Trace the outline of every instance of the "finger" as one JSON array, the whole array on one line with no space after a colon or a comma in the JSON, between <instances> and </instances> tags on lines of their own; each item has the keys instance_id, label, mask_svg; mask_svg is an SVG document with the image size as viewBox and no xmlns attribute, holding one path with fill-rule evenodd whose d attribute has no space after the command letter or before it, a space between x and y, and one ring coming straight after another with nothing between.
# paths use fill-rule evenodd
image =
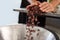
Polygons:
<instances>
[{"instance_id":1,"label":"finger","mask_svg":"<svg viewBox=\"0 0 60 40\"><path fill-rule=\"evenodd\" d=\"M55 10L52 8L47 8L42 11L47 12L51 12Z\"/></svg>"},{"instance_id":2,"label":"finger","mask_svg":"<svg viewBox=\"0 0 60 40\"><path fill-rule=\"evenodd\" d=\"M25 8L29 9L29 7L31 7L35 5L38 5L34 3L29 5Z\"/></svg>"},{"instance_id":3,"label":"finger","mask_svg":"<svg viewBox=\"0 0 60 40\"><path fill-rule=\"evenodd\" d=\"M32 5L28 5L27 7L26 5L26 9L30 9L28 8Z\"/></svg>"},{"instance_id":4,"label":"finger","mask_svg":"<svg viewBox=\"0 0 60 40\"><path fill-rule=\"evenodd\" d=\"M41 11L46 12L48 10L50 10L50 7L48 7L44 9Z\"/></svg>"},{"instance_id":5,"label":"finger","mask_svg":"<svg viewBox=\"0 0 60 40\"><path fill-rule=\"evenodd\" d=\"M51 12L51 9L47 9L47 10L44 11L46 12Z\"/></svg>"},{"instance_id":6,"label":"finger","mask_svg":"<svg viewBox=\"0 0 60 40\"><path fill-rule=\"evenodd\" d=\"M33 6L36 5L40 4L40 2L38 1L36 2L31 4L26 7L28 10L28 8Z\"/></svg>"},{"instance_id":7,"label":"finger","mask_svg":"<svg viewBox=\"0 0 60 40\"><path fill-rule=\"evenodd\" d=\"M37 4L40 5L42 3L39 1L37 1Z\"/></svg>"},{"instance_id":8,"label":"finger","mask_svg":"<svg viewBox=\"0 0 60 40\"><path fill-rule=\"evenodd\" d=\"M29 5L25 8L28 10L29 10L29 8L33 5Z\"/></svg>"},{"instance_id":9,"label":"finger","mask_svg":"<svg viewBox=\"0 0 60 40\"><path fill-rule=\"evenodd\" d=\"M45 6L41 7L40 6L40 10L42 10L48 7L50 5L46 4Z\"/></svg>"},{"instance_id":10,"label":"finger","mask_svg":"<svg viewBox=\"0 0 60 40\"><path fill-rule=\"evenodd\" d=\"M52 10L50 9L48 10L44 11L46 12L52 12Z\"/></svg>"},{"instance_id":11,"label":"finger","mask_svg":"<svg viewBox=\"0 0 60 40\"><path fill-rule=\"evenodd\" d=\"M50 10L46 10L46 12L51 12L55 10L53 9L48 9Z\"/></svg>"},{"instance_id":12,"label":"finger","mask_svg":"<svg viewBox=\"0 0 60 40\"><path fill-rule=\"evenodd\" d=\"M42 7L46 5L47 3L48 2L44 2L40 4L39 7Z\"/></svg>"}]
</instances>

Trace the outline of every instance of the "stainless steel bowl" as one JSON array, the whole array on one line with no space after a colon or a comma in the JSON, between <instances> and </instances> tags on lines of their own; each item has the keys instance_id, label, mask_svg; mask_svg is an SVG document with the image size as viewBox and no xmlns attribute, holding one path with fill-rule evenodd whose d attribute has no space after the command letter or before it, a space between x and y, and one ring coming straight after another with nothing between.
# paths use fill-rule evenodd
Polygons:
<instances>
[{"instance_id":1,"label":"stainless steel bowl","mask_svg":"<svg viewBox=\"0 0 60 40\"><path fill-rule=\"evenodd\" d=\"M2 26L0 27L0 31L3 39L6 40L26 40L24 38L26 31L26 25L24 24L18 24L14 25ZM43 28L35 26L34 28L35 30L40 29L40 34L38 38L35 34L34 36L33 34L34 40L56 40L54 35L49 31Z\"/></svg>"}]
</instances>

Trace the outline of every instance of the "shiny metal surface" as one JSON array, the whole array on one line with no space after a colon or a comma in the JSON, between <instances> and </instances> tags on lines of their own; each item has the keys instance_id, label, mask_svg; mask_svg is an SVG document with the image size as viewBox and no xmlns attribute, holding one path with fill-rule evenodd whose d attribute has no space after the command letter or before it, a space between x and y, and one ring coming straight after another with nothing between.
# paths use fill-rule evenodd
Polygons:
<instances>
[{"instance_id":1,"label":"shiny metal surface","mask_svg":"<svg viewBox=\"0 0 60 40\"><path fill-rule=\"evenodd\" d=\"M42 14L48 16L56 17L60 19L60 13L58 12L54 13L50 12L51 13ZM17 9L13 9L13 11L21 12L28 13L27 9L25 8L15 8Z\"/></svg>"},{"instance_id":2,"label":"shiny metal surface","mask_svg":"<svg viewBox=\"0 0 60 40\"><path fill-rule=\"evenodd\" d=\"M24 24L18 24L14 25L2 26L0 28L0 32L2 36L3 40L24 40L24 38L26 31L26 25ZM47 30L43 28L35 26L34 28L35 30L40 29L40 34L38 38L36 35L33 35L35 40L56 40L53 34ZM35 33L34 32L34 34L35 34Z\"/></svg>"}]
</instances>

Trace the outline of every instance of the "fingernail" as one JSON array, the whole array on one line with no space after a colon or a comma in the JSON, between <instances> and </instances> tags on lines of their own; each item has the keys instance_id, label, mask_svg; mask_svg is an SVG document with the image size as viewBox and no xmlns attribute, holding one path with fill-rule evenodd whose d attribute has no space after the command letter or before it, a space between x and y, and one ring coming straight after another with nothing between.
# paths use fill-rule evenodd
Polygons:
<instances>
[{"instance_id":1,"label":"fingernail","mask_svg":"<svg viewBox=\"0 0 60 40\"><path fill-rule=\"evenodd\" d=\"M42 8L39 9L42 10Z\"/></svg>"},{"instance_id":2,"label":"fingernail","mask_svg":"<svg viewBox=\"0 0 60 40\"><path fill-rule=\"evenodd\" d=\"M41 7L40 4L39 7Z\"/></svg>"}]
</instances>

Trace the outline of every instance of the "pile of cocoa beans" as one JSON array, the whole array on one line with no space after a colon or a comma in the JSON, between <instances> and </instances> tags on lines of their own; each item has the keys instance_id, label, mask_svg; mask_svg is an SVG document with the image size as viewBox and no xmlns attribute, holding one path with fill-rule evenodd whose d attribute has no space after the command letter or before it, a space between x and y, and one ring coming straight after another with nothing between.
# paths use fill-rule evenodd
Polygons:
<instances>
[{"instance_id":1,"label":"pile of cocoa beans","mask_svg":"<svg viewBox=\"0 0 60 40\"><path fill-rule=\"evenodd\" d=\"M29 24L33 26L34 25L38 25L39 21L38 22L37 16L40 15L38 16L42 15L42 11L40 9L39 5L34 5L28 8L28 10L27 17L28 15L27 25L29 25Z\"/></svg>"},{"instance_id":2,"label":"pile of cocoa beans","mask_svg":"<svg viewBox=\"0 0 60 40\"><path fill-rule=\"evenodd\" d=\"M28 40L33 40L34 39L32 35L31 37L32 34L36 32L36 30L34 28L35 25L38 25L39 21L38 22L37 16L42 14L42 10L41 12L39 5L35 5L30 7L29 8L27 15L28 17L26 30L26 35L25 39ZM37 34L35 35L39 36L39 32L38 31L40 31L38 28L37 32Z\"/></svg>"}]
</instances>

